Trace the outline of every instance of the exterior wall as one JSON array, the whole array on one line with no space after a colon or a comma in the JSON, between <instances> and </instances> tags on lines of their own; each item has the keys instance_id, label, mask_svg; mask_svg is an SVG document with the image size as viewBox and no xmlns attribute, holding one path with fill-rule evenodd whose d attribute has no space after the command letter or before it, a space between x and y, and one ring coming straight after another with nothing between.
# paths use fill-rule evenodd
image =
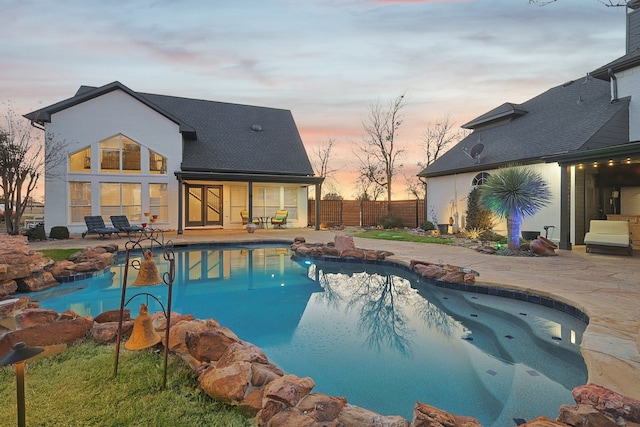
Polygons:
<instances>
[{"instance_id":1,"label":"exterior wall","mask_svg":"<svg viewBox=\"0 0 640 427\"><path fill-rule=\"evenodd\" d=\"M618 97L621 98L631 96L629 107L629 137L630 141L640 141L640 67L636 67L616 74L618 86Z\"/></svg>"},{"instance_id":2,"label":"exterior wall","mask_svg":"<svg viewBox=\"0 0 640 427\"><path fill-rule=\"evenodd\" d=\"M479 172L466 173L427 179L427 199L426 203L427 219L435 223L433 219L434 213L437 218L437 222L441 224L447 224L450 216L454 218L454 228L464 228L465 223L468 193L473 189L472 184L473 179ZM528 231L538 231L545 236L544 225L553 225L556 229L550 229L548 235L551 240L558 241L560 234L560 176L561 168L556 164L541 164L527 166L539 172L548 184L551 190L551 202L532 217L524 219L521 230ZM506 221L498 221L493 230L499 234L506 235ZM490 174L496 173L498 169L491 169L484 171Z\"/></svg>"},{"instance_id":3,"label":"exterior wall","mask_svg":"<svg viewBox=\"0 0 640 427\"><path fill-rule=\"evenodd\" d=\"M177 229L178 184L173 172L179 169L182 156L182 137L179 132L178 125L121 91L114 91L57 113L52 116L51 121L46 127L47 134L53 134L57 140L67 142L66 155L91 145L92 170L86 173L70 173L68 159L56 170L45 177L45 212L47 233L54 226L67 226L72 233L79 233L86 230L86 224L70 222L70 208L69 181L78 181L91 182L92 198L92 215L100 215L100 197L99 186L100 182L133 182L142 184L142 211L148 208L147 183L168 183L169 223L157 223L158 228ZM148 164L148 155L145 147L168 158L167 175L149 174L110 174L100 175L99 170L99 141L120 133L142 145L141 161L143 165Z\"/></svg>"}]
</instances>

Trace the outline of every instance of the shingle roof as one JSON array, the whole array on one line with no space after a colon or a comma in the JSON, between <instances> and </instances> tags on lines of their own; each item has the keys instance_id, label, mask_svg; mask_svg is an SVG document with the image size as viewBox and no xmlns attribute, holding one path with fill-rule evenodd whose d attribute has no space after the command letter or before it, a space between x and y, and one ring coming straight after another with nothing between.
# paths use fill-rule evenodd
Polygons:
<instances>
[{"instance_id":1,"label":"shingle roof","mask_svg":"<svg viewBox=\"0 0 640 427\"><path fill-rule=\"evenodd\" d=\"M616 102L610 102L610 83L591 78L582 78L553 88L521 104L505 104L469 122L475 130L418 174L424 177L432 177L464 172L487 170L513 163L537 163L544 161L542 157L560 153L629 143L628 124L628 109L629 99L621 99ZM480 142L484 147L478 162L465 154ZM503 120L489 120L497 111Z\"/></svg>"},{"instance_id":2,"label":"shingle roof","mask_svg":"<svg viewBox=\"0 0 640 427\"><path fill-rule=\"evenodd\" d=\"M113 90L121 89L178 124L183 135L183 146L182 171L187 171L310 176L314 173L292 115L288 110L228 103L134 92L117 81L99 88L81 86L74 97L25 115L28 119L41 122L50 121L51 114Z\"/></svg>"}]
</instances>

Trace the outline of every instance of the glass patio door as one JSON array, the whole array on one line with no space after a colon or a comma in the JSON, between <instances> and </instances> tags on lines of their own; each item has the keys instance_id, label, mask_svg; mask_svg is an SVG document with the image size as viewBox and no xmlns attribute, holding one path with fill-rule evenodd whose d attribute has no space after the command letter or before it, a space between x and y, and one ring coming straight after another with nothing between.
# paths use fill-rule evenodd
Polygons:
<instances>
[{"instance_id":1,"label":"glass patio door","mask_svg":"<svg viewBox=\"0 0 640 427\"><path fill-rule=\"evenodd\" d=\"M194 185L186 184L186 226L191 227L217 225L222 225L222 186Z\"/></svg>"}]
</instances>

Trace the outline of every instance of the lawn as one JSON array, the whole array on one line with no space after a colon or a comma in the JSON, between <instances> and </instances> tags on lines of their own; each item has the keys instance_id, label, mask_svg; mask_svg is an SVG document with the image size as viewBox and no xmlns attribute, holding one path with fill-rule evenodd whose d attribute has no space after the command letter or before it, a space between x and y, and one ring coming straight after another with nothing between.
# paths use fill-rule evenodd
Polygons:
<instances>
[{"instance_id":1,"label":"lawn","mask_svg":"<svg viewBox=\"0 0 640 427\"><path fill-rule=\"evenodd\" d=\"M113 378L115 346L99 345L91 341L72 344L68 350L55 356L43 357L27 363L25 378L26 423L31 426L64 426L68 427L121 426L191 427L196 426L251 426L253 421L238 413L234 407L213 400L200 389L194 373L177 356L171 356L168 365L166 390L160 390L162 379L163 353L149 349L138 351L121 350L117 376ZM0 367L0 420L4 420L2 425L13 425L17 417L15 369L11 366Z\"/></svg>"},{"instance_id":2,"label":"lawn","mask_svg":"<svg viewBox=\"0 0 640 427\"><path fill-rule=\"evenodd\" d=\"M68 259L68 257L81 250L82 249L76 248L69 249L47 249L38 251L45 256L52 259L54 261L58 261Z\"/></svg>"},{"instance_id":3,"label":"lawn","mask_svg":"<svg viewBox=\"0 0 640 427\"><path fill-rule=\"evenodd\" d=\"M368 230L366 231L353 234L354 238L355 237L384 240L388 240L412 242L424 243L443 244L449 244L453 243L453 239L443 237L415 235L404 231L392 230Z\"/></svg>"}]
</instances>

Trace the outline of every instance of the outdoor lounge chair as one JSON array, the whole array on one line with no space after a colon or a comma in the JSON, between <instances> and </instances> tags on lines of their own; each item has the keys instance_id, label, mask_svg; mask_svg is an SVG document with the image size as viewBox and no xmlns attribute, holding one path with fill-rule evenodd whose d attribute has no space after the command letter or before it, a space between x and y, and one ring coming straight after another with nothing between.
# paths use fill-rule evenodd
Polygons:
<instances>
[{"instance_id":1,"label":"outdoor lounge chair","mask_svg":"<svg viewBox=\"0 0 640 427\"><path fill-rule=\"evenodd\" d=\"M256 225L258 225L260 224L260 220L256 218L255 218L250 221L249 220L249 214L248 210L241 210L240 214L241 214L242 221L242 225L246 225L250 222Z\"/></svg>"},{"instance_id":2,"label":"outdoor lounge chair","mask_svg":"<svg viewBox=\"0 0 640 427\"><path fill-rule=\"evenodd\" d=\"M281 228L285 227L287 218L288 216L288 211L286 210L277 210L275 214L271 219L271 223L274 228L276 227Z\"/></svg>"},{"instance_id":3,"label":"outdoor lounge chair","mask_svg":"<svg viewBox=\"0 0 640 427\"><path fill-rule=\"evenodd\" d=\"M115 228L111 227L106 227L102 216L97 216L85 216L84 219L87 226L87 231L82 233L82 238L89 234L98 234L103 239L106 235L110 235L115 233L119 238L119 230Z\"/></svg>"},{"instance_id":4,"label":"outdoor lounge chair","mask_svg":"<svg viewBox=\"0 0 640 427\"><path fill-rule=\"evenodd\" d=\"M135 233L144 231L143 227L135 225L131 226L126 215L118 215L116 216L112 216L110 217L112 224L115 228L121 232L126 233L128 237L131 233Z\"/></svg>"}]
</instances>

